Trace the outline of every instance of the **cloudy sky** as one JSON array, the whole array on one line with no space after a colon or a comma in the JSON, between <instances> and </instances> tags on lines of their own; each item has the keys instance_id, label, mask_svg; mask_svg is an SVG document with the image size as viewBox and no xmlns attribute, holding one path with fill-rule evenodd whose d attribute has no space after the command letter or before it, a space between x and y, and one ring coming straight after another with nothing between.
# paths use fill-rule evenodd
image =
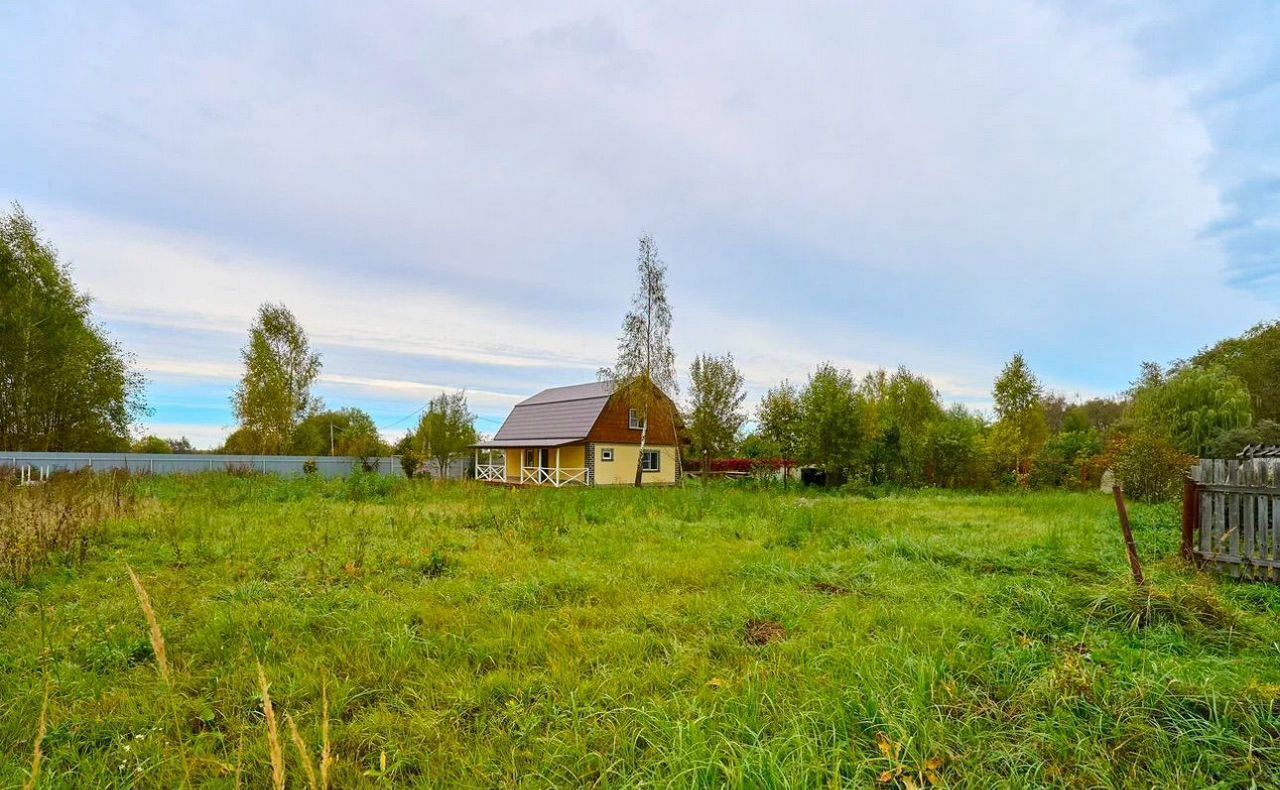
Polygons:
<instances>
[{"instance_id":1,"label":"cloudy sky","mask_svg":"<svg viewBox=\"0 0 1280 790\"><path fill-rule=\"evenodd\" d=\"M821 359L857 370L905 364L932 377L948 400L982 405L1003 361L1020 349L1052 389L1086 396L1123 390L1143 359L1169 361L1280 312L1280 7L1266 2L1082 2L582 3L47 3L0 4L0 198L21 201L96 299L96 313L148 373L152 431L214 446L233 424L228 402L248 324L261 301L285 301L325 358L320 393L329 405L365 407L389 435L441 388L467 388L482 432L492 432L513 402L543 387L589 380L610 360L633 283L636 236L652 232L667 264L681 367L700 351L735 353L754 393L784 377L800 380Z\"/></svg>"}]
</instances>

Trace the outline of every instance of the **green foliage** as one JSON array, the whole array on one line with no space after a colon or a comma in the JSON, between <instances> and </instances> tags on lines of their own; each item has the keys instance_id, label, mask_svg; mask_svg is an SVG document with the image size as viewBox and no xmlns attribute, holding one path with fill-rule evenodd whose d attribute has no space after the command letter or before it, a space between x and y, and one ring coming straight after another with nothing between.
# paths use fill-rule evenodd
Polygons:
<instances>
[{"instance_id":1,"label":"green foliage","mask_svg":"<svg viewBox=\"0 0 1280 790\"><path fill-rule=\"evenodd\" d=\"M730 454L736 446L739 433L747 415L741 410L746 397L744 378L735 365L731 353L721 357L704 354L696 357L690 367L691 391L686 421L686 431L690 441L690 451L696 458L719 457Z\"/></svg>"},{"instance_id":2,"label":"green foliage","mask_svg":"<svg viewBox=\"0 0 1280 790\"><path fill-rule=\"evenodd\" d=\"M1028 366L1021 353L1014 355L995 382L993 388L993 397L997 421L993 428L990 443L995 462L1012 471L1019 480L1025 479L1048 436L1048 425L1041 400L1042 390L1040 383Z\"/></svg>"},{"instance_id":3,"label":"green foliage","mask_svg":"<svg viewBox=\"0 0 1280 790\"><path fill-rule=\"evenodd\" d=\"M1090 430L1105 434L1122 419L1126 406L1123 401L1105 398L1093 398L1081 403L1069 405L1064 416L1061 430L1079 432Z\"/></svg>"},{"instance_id":4,"label":"green foliage","mask_svg":"<svg viewBox=\"0 0 1280 790\"><path fill-rule=\"evenodd\" d=\"M902 492L873 500L796 489L793 495L735 488L518 490L394 480L384 492L348 496L347 481L199 475L136 480L136 512L108 522L82 562L68 558L40 568L29 584L0 583L0 701L0 787L21 787L27 776L45 688L50 688L42 777L51 784L93 787L233 787L270 787L270 756L254 660L261 660L281 720L290 788L307 784L284 714L315 756L327 707L333 760L330 786L901 787L933 770L941 787L1269 787L1280 759L1274 691L1280 686L1280 589L1206 577L1177 560L1177 508L1131 502L1130 513L1149 584L1133 588L1110 497L1095 494ZM145 620L123 567L127 561L145 585L167 643L173 691L158 678ZM780 642L750 644L747 623L774 622Z\"/></svg>"},{"instance_id":5,"label":"green foliage","mask_svg":"<svg viewBox=\"0 0 1280 790\"><path fill-rule=\"evenodd\" d=\"M134 453L159 454L170 454L174 451L170 442L153 435L149 435L139 439L132 444L130 451Z\"/></svg>"},{"instance_id":6,"label":"green foliage","mask_svg":"<svg viewBox=\"0 0 1280 790\"><path fill-rule=\"evenodd\" d=\"M311 352L306 335L291 312L282 304L267 303L260 306L256 319L250 330L250 340L241 353L245 368L244 374L232 397L234 412L242 427L249 430L243 440L257 439L255 453L276 454L286 452L294 429L304 417L313 413L320 407L319 401L311 396L310 389L321 368L320 355Z\"/></svg>"},{"instance_id":7,"label":"green foliage","mask_svg":"<svg viewBox=\"0 0 1280 790\"><path fill-rule=\"evenodd\" d=\"M636 458L635 487L642 486L641 458L647 439L648 420L651 409L661 396L673 397L677 391L675 354L670 339L672 316L666 292L666 266L658 255L653 238L647 234L640 237L637 264L638 287L631 300L631 307L624 318L615 364L599 371L600 379L611 382L626 404L643 416L640 442L641 454Z\"/></svg>"},{"instance_id":8,"label":"green foliage","mask_svg":"<svg viewBox=\"0 0 1280 790\"><path fill-rule=\"evenodd\" d=\"M804 460L822 466L828 473L828 482L833 483L836 476L853 472L861 459L867 444L867 403L856 387L849 371L837 369L825 362L810 376L806 386L799 396L801 456Z\"/></svg>"},{"instance_id":9,"label":"green foliage","mask_svg":"<svg viewBox=\"0 0 1280 790\"><path fill-rule=\"evenodd\" d=\"M442 476L446 475L451 462L470 448L478 439L474 426L475 417L469 410L464 390L451 393L442 393L432 400L420 421L415 436L415 442L425 457L435 460Z\"/></svg>"},{"instance_id":10,"label":"green foliage","mask_svg":"<svg viewBox=\"0 0 1280 790\"><path fill-rule=\"evenodd\" d=\"M940 396L929 380L902 367L889 376L883 369L870 374L863 381L861 392L868 406L869 445L866 457L870 482L903 485L920 485L926 478L928 455L928 438L931 426L944 416Z\"/></svg>"},{"instance_id":11,"label":"green foliage","mask_svg":"<svg viewBox=\"0 0 1280 790\"><path fill-rule=\"evenodd\" d=\"M1085 430L1065 431L1051 436L1042 449L1031 475L1031 483L1038 486L1056 486L1086 489L1096 486L1096 482L1093 478L1095 469L1092 460L1105 450L1100 432L1090 428Z\"/></svg>"},{"instance_id":12,"label":"green foliage","mask_svg":"<svg viewBox=\"0 0 1280 790\"><path fill-rule=\"evenodd\" d=\"M742 457L750 459L780 459L782 455L779 445L767 438L759 430L748 434L739 442L738 451Z\"/></svg>"},{"instance_id":13,"label":"green foliage","mask_svg":"<svg viewBox=\"0 0 1280 790\"><path fill-rule=\"evenodd\" d=\"M360 458L373 458L387 454L390 450L382 440L371 416L357 408L348 408L336 411L324 411L310 415L303 419L293 431L288 450L289 455L326 456L333 455Z\"/></svg>"},{"instance_id":14,"label":"green foliage","mask_svg":"<svg viewBox=\"0 0 1280 790\"><path fill-rule=\"evenodd\" d=\"M1280 446L1280 423L1272 420L1262 420L1249 426L1226 430L1216 435L1207 445L1202 455L1207 458L1233 459L1248 445L1263 445Z\"/></svg>"},{"instance_id":15,"label":"green foliage","mask_svg":"<svg viewBox=\"0 0 1280 790\"><path fill-rule=\"evenodd\" d=\"M76 290L69 267L59 262L55 249L41 238L37 227L16 202L9 213L0 215L0 450L51 451L119 451L128 449L130 426L146 411L143 378L132 366L132 361L92 318L89 296Z\"/></svg>"},{"instance_id":16,"label":"green foliage","mask_svg":"<svg viewBox=\"0 0 1280 790\"><path fill-rule=\"evenodd\" d=\"M1128 496L1141 501L1154 502L1171 500L1180 494L1186 474L1195 461L1194 457L1182 452L1162 432L1144 429L1117 436L1108 449L1106 461Z\"/></svg>"},{"instance_id":17,"label":"green foliage","mask_svg":"<svg viewBox=\"0 0 1280 790\"><path fill-rule=\"evenodd\" d=\"M1166 435L1180 452L1200 455L1206 451L1215 437L1226 431L1248 426L1252 420L1249 392L1240 378L1221 367L1202 368L1186 367L1165 378L1146 372L1134 391L1128 418L1143 431Z\"/></svg>"},{"instance_id":18,"label":"green foliage","mask_svg":"<svg viewBox=\"0 0 1280 790\"><path fill-rule=\"evenodd\" d=\"M242 455L249 455L260 454L263 441L257 432L249 428L242 427L232 432L218 451L223 454Z\"/></svg>"},{"instance_id":19,"label":"green foliage","mask_svg":"<svg viewBox=\"0 0 1280 790\"><path fill-rule=\"evenodd\" d=\"M1244 382L1251 397L1254 415L1260 420L1280 421L1280 321L1261 322L1239 337L1224 340L1198 353L1188 364L1200 368L1223 368Z\"/></svg>"},{"instance_id":20,"label":"green foliage","mask_svg":"<svg viewBox=\"0 0 1280 790\"><path fill-rule=\"evenodd\" d=\"M777 457L782 458L785 467L796 459L801 449L803 418L799 393L791 382L785 380L777 386L768 390L757 407L758 434L762 440L777 448Z\"/></svg>"},{"instance_id":21,"label":"green foliage","mask_svg":"<svg viewBox=\"0 0 1280 790\"><path fill-rule=\"evenodd\" d=\"M400 463L406 478L413 478L419 475L425 459L418 451L410 447L399 452Z\"/></svg>"},{"instance_id":22,"label":"green foliage","mask_svg":"<svg viewBox=\"0 0 1280 790\"><path fill-rule=\"evenodd\" d=\"M930 423L925 438L926 477L929 483L948 488L990 488L990 482L983 439L986 426L980 415L972 414L959 403L943 413L940 419Z\"/></svg>"}]
</instances>

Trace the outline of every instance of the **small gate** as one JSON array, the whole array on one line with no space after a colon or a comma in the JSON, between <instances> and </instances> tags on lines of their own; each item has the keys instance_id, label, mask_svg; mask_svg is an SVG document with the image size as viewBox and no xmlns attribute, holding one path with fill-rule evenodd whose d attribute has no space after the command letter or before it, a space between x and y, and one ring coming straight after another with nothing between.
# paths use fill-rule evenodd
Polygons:
<instances>
[{"instance_id":1,"label":"small gate","mask_svg":"<svg viewBox=\"0 0 1280 790\"><path fill-rule=\"evenodd\" d=\"M1233 577L1280 581L1280 465L1264 459L1238 461L1205 459L1192 469L1184 491L1182 549L1183 555L1201 565Z\"/></svg>"}]
</instances>

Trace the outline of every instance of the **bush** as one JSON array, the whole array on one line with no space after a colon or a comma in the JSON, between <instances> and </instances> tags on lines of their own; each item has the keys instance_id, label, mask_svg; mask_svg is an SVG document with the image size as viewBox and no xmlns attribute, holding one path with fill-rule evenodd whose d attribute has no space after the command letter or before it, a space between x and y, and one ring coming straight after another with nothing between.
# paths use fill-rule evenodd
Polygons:
<instances>
[{"instance_id":1,"label":"bush","mask_svg":"<svg viewBox=\"0 0 1280 790\"><path fill-rule=\"evenodd\" d=\"M1236 458L1246 445L1280 445L1280 423L1270 420L1263 420L1251 426L1228 430L1217 435L1209 442L1203 457L1228 459Z\"/></svg>"},{"instance_id":2,"label":"bush","mask_svg":"<svg viewBox=\"0 0 1280 790\"><path fill-rule=\"evenodd\" d=\"M1158 502L1175 498L1181 491L1186 474L1195 462L1195 458L1178 450L1169 439L1150 431L1137 431L1114 439L1108 449L1107 456L1118 483L1129 497L1148 502Z\"/></svg>"},{"instance_id":3,"label":"bush","mask_svg":"<svg viewBox=\"0 0 1280 790\"><path fill-rule=\"evenodd\" d=\"M304 474L309 476L317 474L318 470L318 463L313 459L309 459L303 462L303 470Z\"/></svg>"},{"instance_id":4,"label":"bush","mask_svg":"<svg viewBox=\"0 0 1280 790\"><path fill-rule=\"evenodd\" d=\"M423 463L423 458L417 451L410 449L405 449L400 456L400 462L406 478L412 479L419 474Z\"/></svg>"}]
</instances>

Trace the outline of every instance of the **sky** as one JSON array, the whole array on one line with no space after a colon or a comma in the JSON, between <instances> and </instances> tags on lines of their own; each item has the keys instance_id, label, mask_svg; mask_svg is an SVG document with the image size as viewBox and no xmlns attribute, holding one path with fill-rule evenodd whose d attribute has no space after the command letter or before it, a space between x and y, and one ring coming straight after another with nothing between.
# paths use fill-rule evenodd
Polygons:
<instances>
[{"instance_id":1,"label":"sky","mask_svg":"<svg viewBox=\"0 0 1280 790\"><path fill-rule=\"evenodd\" d=\"M400 435L439 391L465 388L482 434L495 431L512 404L542 388L591 380L611 360L632 291L637 236L652 233L668 269L674 345L683 372L697 353L733 353L754 399L784 377L800 382L822 360L859 373L902 364L933 379L947 401L987 408L991 383L1011 354L1023 352L1048 389L1083 398L1122 392L1144 360L1173 361L1280 312L1280 5L1262 2L1033 2L437 3L57 2L0 4L0 200L21 202L93 298L95 314L146 374L151 412L140 429L212 448L235 426L228 397L241 372L240 350L258 305L283 301L296 315L325 363L316 390L328 406L365 408L387 436Z\"/></svg>"}]
</instances>

